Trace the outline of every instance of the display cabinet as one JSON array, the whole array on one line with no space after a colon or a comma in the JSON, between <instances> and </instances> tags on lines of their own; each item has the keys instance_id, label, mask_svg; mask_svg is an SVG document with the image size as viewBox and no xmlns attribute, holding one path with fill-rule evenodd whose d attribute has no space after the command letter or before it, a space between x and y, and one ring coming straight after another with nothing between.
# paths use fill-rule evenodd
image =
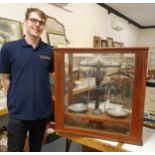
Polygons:
<instances>
[{"instance_id":1,"label":"display cabinet","mask_svg":"<svg viewBox=\"0 0 155 155\"><path fill-rule=\"evenodd\" d=\"M116 141L135 144L142 145L142 131L144 108L145 86L146 82L147 60L148 48L107 48L103 49L69 48L65 48L59 49L58 47L55 51L55 112L56 130L58 133L75 134L81 136L92 137Z\"/></svg>"}]
</instances>

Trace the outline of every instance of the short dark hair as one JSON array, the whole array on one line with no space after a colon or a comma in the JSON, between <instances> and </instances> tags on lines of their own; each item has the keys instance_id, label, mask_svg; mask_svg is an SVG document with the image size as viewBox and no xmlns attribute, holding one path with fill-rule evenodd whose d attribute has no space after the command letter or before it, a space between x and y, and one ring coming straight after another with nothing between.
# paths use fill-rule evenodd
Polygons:
<instances>
[{"instance_id":1,"label":"short dark hair","mask_svg":"<svg viewBox=\"0 0 155 155\"><path fill-rule=\"evenodd\" d=\"M46 21L47 17L47 15L41 10L37 8L28 8L25 14L25 19L28 19L31 13L33 12L37 13L40 17Z\"/></svg>"}]
</instances>

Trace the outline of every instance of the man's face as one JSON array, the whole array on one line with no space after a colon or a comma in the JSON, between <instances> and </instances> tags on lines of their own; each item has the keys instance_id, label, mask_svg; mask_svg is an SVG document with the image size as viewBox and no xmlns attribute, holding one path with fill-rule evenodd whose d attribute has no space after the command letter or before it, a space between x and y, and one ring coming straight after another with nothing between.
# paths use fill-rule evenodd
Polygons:
<instances>
[{"instance_id":1,"label":"man's face","mask_svg":"<svg viewBox=\"0 0 155 155\"><path fill-rule=\"evenodd\" d=\"M40 36L44 29L45 25L45 20L41 18L40 18L38 14L34 12L32 12L27 20L25 20L26 30L27 34L33 37L37 37L36 38L40 37Z\"/></svg>"}]
</instances>

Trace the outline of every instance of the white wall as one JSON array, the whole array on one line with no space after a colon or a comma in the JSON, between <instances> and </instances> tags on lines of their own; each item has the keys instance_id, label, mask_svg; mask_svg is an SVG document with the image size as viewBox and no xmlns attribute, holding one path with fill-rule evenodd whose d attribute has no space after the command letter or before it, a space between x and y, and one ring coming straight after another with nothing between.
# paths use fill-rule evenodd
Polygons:
<instances>
[{"instance_id":1,"label":"white wall","mask_svg":"<svg viewBox=\"0 0 155 155\"><path fill-rule=\"evenodd\" d=\"M139 43L137 43L139 36L139 29L135 27L132 25L128 25L128 23L122 19L118 17L113 14L108 14L107 11L98 5L94 3L75 3L69 4L66 8L72 11L71 13L51 5L42 3L38 4L22 4L12 4L8 3L10 4L0 4L0 16L6 18L12 19L23 22L24 18L24 15L27 7L36 7L42 9L48 15L55 18L61 23L65 26L67 39L71 42L70 47L92 47L93 45L93 36L96 35L102 37L102 39L106 39L106 37L112 37L115 41L124 42L126 46L130 47L131 46L135 46ZM115 20L119 20L123 25L123 30L121 31L116 31L111 28L111 22ZM47 41L45 36L43 34L43 41Z\"/></svg>"},{"instance_id":2,"label":"white wall","mask_svg":"<svg viewBox=\"0 0 155 155\"><path fill-rule=\"evenodd\" d=\"M144 29L140 30L140 34L138 44L138 46L143 47L141 46L145 47L149 47L148 60L148 69L155 69L154 60L155 62L155 28L151 28L153 29ZM151 65L152 64L154 65Z\"/></svg>"},{"instance_id":3,"label":"white wall","mask_svg":"<svg viewBox=\"0 0 155 155\"><path fill-rule=\"evenodd\" d=\"M140 30L140 36L139 37L138 46L142 46L155 47L155 28L151 29L144 29Z\"/></svg>"}]
</instances>

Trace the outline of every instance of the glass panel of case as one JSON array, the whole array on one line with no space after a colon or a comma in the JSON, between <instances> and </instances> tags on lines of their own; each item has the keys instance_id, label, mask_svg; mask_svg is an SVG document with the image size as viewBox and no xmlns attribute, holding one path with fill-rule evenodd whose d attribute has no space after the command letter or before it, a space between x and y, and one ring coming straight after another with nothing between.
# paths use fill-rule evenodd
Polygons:
<instances>
[{"instance_id":1,"label":"glass panel of case","mask_svg":"<svg viewBox=\"0 0 155 155\"><path fill-rule=\"evenodd\" d=\"M64 70L65 76L65 88L64 92L65 100L65 118L64 122L65 126L69 126L77 128L96 130L102 132L115 133L129 135L130 133L131 122L132 106L132 98L134 78L135 58L135 54L131 53L127 54L111 54L107 53L101 54L88 54L84 53L78 54L73 54L65 53L64 61L65 71Z\"/></svg>"}]
</instances>

